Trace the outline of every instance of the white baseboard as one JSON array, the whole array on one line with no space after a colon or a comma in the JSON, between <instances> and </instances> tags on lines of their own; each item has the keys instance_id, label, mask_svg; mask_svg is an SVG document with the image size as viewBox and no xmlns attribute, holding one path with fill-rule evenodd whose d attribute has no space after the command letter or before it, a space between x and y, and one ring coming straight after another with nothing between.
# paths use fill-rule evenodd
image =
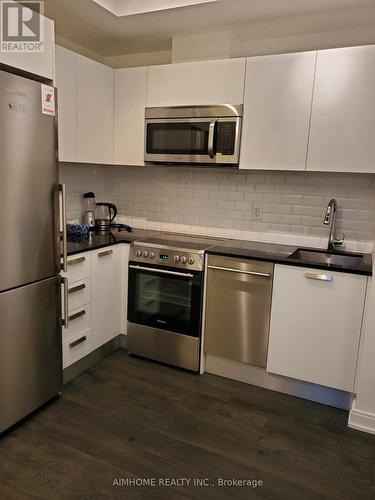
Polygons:
<instances>
[{"instance_id":1,"label":"white baseboard","mask_svg":"<svg viewBox=\"0 0 375 500\"><path fill-rule=\"evenodd\" d=\"M348 426L353 429L372 434L375 434L375 414L362 411L355 408L355 404L354 403L349 415Z\"/></svg>"}]
</instances>

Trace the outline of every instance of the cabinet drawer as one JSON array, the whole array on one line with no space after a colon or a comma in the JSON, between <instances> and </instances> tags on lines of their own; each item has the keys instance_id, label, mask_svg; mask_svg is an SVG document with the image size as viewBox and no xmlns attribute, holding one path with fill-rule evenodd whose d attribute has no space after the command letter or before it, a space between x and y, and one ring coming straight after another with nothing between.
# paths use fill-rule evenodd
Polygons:
<instances>
[{"instance_id":1,"label":"cabinet drawer","mask_svg":"<svg viewBox=\"0 0 375 500\"><path fill-rule=\"evenodd\" d=\"M68 257L68 269L66 275L70 283L78 281L90 277L90 267L91 255L89 251L85 253L71 256Z\"/></svg>"},{"instance_id":2,"label":"cabinet drawer","mask_svg":"<svg viewBox=\"0 0 375 500\"><path fill-rule=\"evenodd\" d=\"M74 336L80 334L91 327L91 308L89 303L85 305L77 308L69 312L69 329L63 329L63 341L70 339Z\"/></svg>"},{"instance_id":3,"label":"cabinet drawer","mask_svg":"<svg viewBox=\"0 0 375 500\"><path fill-rule=\"evenodd\" d=\"M91 302L91 281L90 278L88 278L73 283L71 282L68 283L68 299L69 313L76 309L81 307Z\"/></svg>"},{"instance_id":4,"label":"cabinet drawer","mask_svg":"<svg viewBox=\"0 0 375 500\"><path fill-rule=\"evenodd\" d=\"M91 333L90 328L82 332L63 342L63 369L74 363L85 356L91 352Z\"/></svg>"}]
</instances>

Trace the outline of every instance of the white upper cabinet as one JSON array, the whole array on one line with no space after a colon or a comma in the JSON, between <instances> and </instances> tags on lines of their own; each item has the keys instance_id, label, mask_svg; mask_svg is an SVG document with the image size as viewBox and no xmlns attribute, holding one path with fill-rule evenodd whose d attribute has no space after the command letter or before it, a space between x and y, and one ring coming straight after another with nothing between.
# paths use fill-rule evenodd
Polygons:
<instances>
[{"instance_id":1,"label":"white upper cabinet","mask_svg":"<svg viewBox=\"0 0 375 500\"><path fill-rule=\"evenodd\" d=\"M305 170L311 106L316 58L316 52L275 55L248 58L246 75L242 140L240 162L240 168L244 169L273 170Z\"/></svg>"},{"instance_id":2,"label":"white upper cabinet","mask_svg":"<svg viewBox=\"0 0 375 500\"><path fill-rule=\"evenodd\" d=\"M165 106L186 105L225 104L243 104L243 96L246 60L242 58L236 59L218 60L172 64L148 67L147 107Z\"/></svg>"},{"instance_id":3,"label":"white upper cabinet","mask_svg":"<svg viewBox=\"0 0 375 500\"><path fill-rule=\"evenodd\" d=\"M362 47L343 48L318 51L315 86L313 100L307 170L314 171L361 172L375 172L375 142L374 138L375 122L375 46L360 46Z\"/></svg>"},{"instance_id":4,"label":"white upper cabinet","mask_svg":"<svg viewBox=\"0 0 375 500\"><path fill-rule=\"evenodd\" d=\"M4 52L0 51L0 63L4 64L41 77L48 80L54 80L54 50L55 46L54 21L53 21L43 16L44 28L44 35L43 52L22 52L18 53L12 52Z\"/></svg>"},{"instance_id":5,"label":"white upper cabinet","mask_svg":"<svg viewBox=\"0 0 375 500\"><path fill-rule=\"evenodd\" d=\"M115 71L114 142L114 163L126 165L144 165L144 141L145 113L147 89L147 67L138 67L136 68L121 69Z\"/></svg>"},{"instance_id":6,"label":"white upper cabinet","mask_svg":"<svg viewBox=\"0 0 375 500\"><path fill-rule=\"evenodd\" d=\"M77 154L77 58L76 54L60 46L56 46L56 75L55 84L58 89L58 137L59 161L76 162Z\"/></svg>"},{"instance_id":7,"label":"white upper cabinet","mask_svg":"<svg viewBox=\"0 0 375 500\"><path fill-rule=\"evenodd\" d=\"M280 265L275 266L267 368L269 372L326 386L353 393L356 366L367 280L364 276L313 269Z\"/></svg>"},{"instance_id":8,"label":"white upper cabinet","mask_svg":"<svg viewBox=\"0 0 375 500\"><path fill-rule=\"evenodd\" d=\"M113 114L114 84L114 70L95 61L56 45L56 84L58 91L58 120L59 142L59 160L70 162L113 164Z\"/></svg>"},{"instance_id":9,"label":"white upper cabinet","mask_svg":"<svg viewBox=\"0 0 375 500\"><path fill-rule=\"evenodd\" d=\"M102 163L113 163L113 115L114 105L113 101L114 97L114 70L104 65L77 54L77 162Z\"/></svg>"}]
</instances>

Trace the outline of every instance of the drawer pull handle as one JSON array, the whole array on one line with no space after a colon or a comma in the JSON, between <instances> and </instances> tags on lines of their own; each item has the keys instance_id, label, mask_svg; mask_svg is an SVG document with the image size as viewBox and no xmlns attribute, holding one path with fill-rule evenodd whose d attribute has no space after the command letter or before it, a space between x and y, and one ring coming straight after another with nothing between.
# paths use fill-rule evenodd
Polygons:
<instances>
[{"instance_id":1,"label":"drawer pull handle","mask_svg":"<svg viewBox=\"0 0 375 500\"><path fill-rule=\"evenodd\" d=\"M80 311L70 316L69 317L69 321L72 321L77 319L85 315L86 313L85 309Z\"/></svg>"},{"instance_id":2,"label":"drawer pull handle","mask_svg":"<svg viewBox=\"0 0 375 500\"><path fill-rule=\"evenodd\" d=\"M86 288L86 286L83 282L83 284L78 285L69 289L68 292L70 294L71 294L84 289Z\"/></svg>"},{"instance_id":3,"label":"drawer pull handle","mask_svg":"<svg viewBox=\"0 0 375 500\"><path fill-rule=\"evenodd\" d=\"M111 255L113 254L113 250L109 250L105 251L98 253L98 257L102 257Z\"/></svg>"},{"instance_id":4,"label":"drawer pull handle","mask_svg":"<svg viewBox=\"0 0 375 500\"><path fill-rule=\"evenodd\" d=\"M84 257L81 257L68 261L68 265L71 266L71 265L75 265L85 262L86 258Z\"/></svg>"},{"instance_id":5,"label":"drawer pull handle","mask_svg":"<svg viewBox=\"0 0 375 500\"><path fill-rule=\"evenodd\" d=\"M84 342L88 339L86 338L88 337L84 336L80 338L69 344L70 349L71 348L75 347Z\"/></svg>"},{"instance_id":6,"label":"drawer pull handle","mask_svg":"<svg viewBox=\"0 0 375 500\"><path fill-rule=\"evenodd\" d=\"M331 282L333 281L333 276L331 275L322 274L310 273L308 272L304 274L307 279L312 279L317 280Z\"/></svg>"}]
</instances>

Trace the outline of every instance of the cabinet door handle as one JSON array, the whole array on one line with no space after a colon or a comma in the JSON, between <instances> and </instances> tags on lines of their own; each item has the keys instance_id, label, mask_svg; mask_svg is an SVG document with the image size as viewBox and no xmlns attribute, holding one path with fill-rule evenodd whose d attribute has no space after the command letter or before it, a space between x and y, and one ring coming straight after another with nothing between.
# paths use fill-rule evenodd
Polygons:
<instances>
[{"instance_id":1,"label":"cabinet door handle","mask_svg":"<svg viewBox=\"0 0 375 500\"><path fill-rule=\"evenodd\" d=\"M68 262L68 266L74 265L78 265L77 264L85 262L86 258L84 257L78 257L80 258L73 259L69 261Z\"/></svg>"},{"instance_id":2,"label":"cabinet door handle","mask_svg":"<svg viewBox=\"0 0 375 500\"><path fill-rule=\"evenodd\" d=\"M71 294L84 289L86 288L86 285L84 283L73 287L69 289L68 288L68 293Z\"/></svg>"},{"instance_id":3,"label":"cabinet door handle","mask_svg":"<svg viewBox=\"0 0 375 500\"><path fill-rule=\"evenodd\" d=\"M306 271L305 276L307 279L311 279L323 281L332 282L333 280L333 275L319 274L307 272Z\"/></svg>"},{"instance_id":4,"label":"cabinet door handle","mask_svg":"<svg viewBox=\"0 0 375 500\"><path fill-rule=\"evenodd\" d=\"M70 316L69 317L69 321L72 321L77 319L85 315L86 313L85 309L80 311Z\"/></svg>"},{"instance_id":5,"label":"cabinet door handle","mask_svg":"<svg viewBox=\"0 0 375 500\"><path fill-rule=\"evenodd\" d=\"M72 348L82 343L87 340L87 337L85 336L82 337L76 340L69 344L69 347Z\"/></svg>"},{"instance_id":6,"label":"cabinet door handle","mask_svg":"<svg viewBox=\"0 0 375 500\"><path fill-rule=\"evenodd\" d=\"M98 253L98 257L102 257L111 255L113 254L113 250L109 250L105 251Z\"/></svg>"}]
</instances>

